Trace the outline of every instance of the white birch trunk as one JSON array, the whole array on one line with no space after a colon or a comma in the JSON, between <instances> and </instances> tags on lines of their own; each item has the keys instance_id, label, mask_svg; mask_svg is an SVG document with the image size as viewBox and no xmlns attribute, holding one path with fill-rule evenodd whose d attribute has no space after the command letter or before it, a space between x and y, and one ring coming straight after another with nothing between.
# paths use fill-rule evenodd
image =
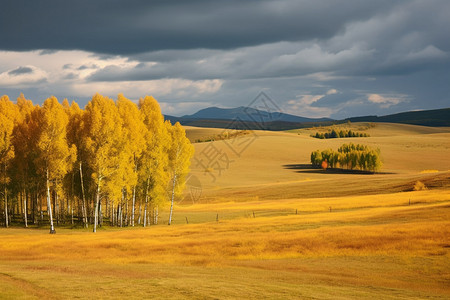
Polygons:
<instances>
[{"instance_id":1,"label":"white birch trunk","mask_svg":"<svg viewBox=\"0 0 450 300\"><path fill-rule=\"evenodd\" d=\"M50 224L50 234L52 234L56 233L55 229L54 228L52 211L50 195L49 178L49 174L48 169L47 167L46 174L46 179L47 197L47 211L49 216Z\"/></svg>"},{"instance_id":2,"label":"white birch trunk","mask_svg":"<svg viewBox=\"0 0 450 300\"><path fill-rule=\"evenodd\" d=\"M128 202L128 197L125 197L125 209L124 220L125 226L128 226L129 225L128 218L129 213L128 208L129 205L128 204L129 200Z\"/></svg>"},{"instance_id":3,"label":"white birch trunk","mask_svg":"<svg viewBox=\"0 0 450 300\"><path fill-rule=\"evenodd\" d=\"M131 223L131 227L132 225L134 228L135 223L134 218L135 220L135 204L136 190L136 186L133 186L132 204Z\"/></svg>"},{"instance_id":4,"label":"white birch trunk","mask_svg":"<svg viewBox=\"0 0 450 300\"><path fill-rule=\"evenodd\" d=\"M172 190L171 205L170 209L169 220L168 225L171 225L172 219L173 210L174 200L175 190L176 178L177 176L178 175L174 174Z\"/></svg>"},{"instance_id":5,"label":"white birch trunk","mask_svg":"<svg viewBox=\"0 0 450 300\"><path fill-rule=\"evenodd\" d=\"M148 177L147 180L146 192L145 197L144 214L144 218L143 227L146 227L147 219L147 214L148 198L149 182L150 177Z\"/></svg>"},{"instance_id":6,"label":"white birch trunk","mask_svg":"<svg viewBox=\"0 0 450 300\"><path fill-rule=\"evenodd\" d=\"M155 211L154 220L154 224L156 225L158 224L158 220L159 214L158 206L156 206Z\"/></svg>"},{"instance_id":7,"label":"white birch trunk","mask_svg":"<svg viewBox=\"0 0 450 300\"><path fill-rule=\"evenodd\" d=\"M123 214L122 205L121 202L118 206L119 213L118 211L118 213L119 227L123 227Z\"/></svg>"},{"instance_id":8,"label":"white birch trunk","mask_svg":"<svg viewBox=\"0 0 450 300\"><path fill-rule=\"evenodd\" d=\"M87 228L88 228L87 211L85 193L83 179L82 167L82 163L81 160L79 165L80 173L81 184L82 194L82 210L84 226Z\"/></svg>"},{"instance_id":9,"label":"white birch trunk","mask_svg":"<svg viewBox=\"0 0 450 300\"><path fill-rule=\"evenodd\" d=\"M139 202L139 210L138 221L138 225L142 224L141 223L141 214L142 208L141 209L142 204L141 203L142 201L140 197Z\"/></svg>"},{"instance_id":10,"label":"white birch trunk","mask_svg":"<svg viewBox=\"0 0 450 300\"><path fill-rule=\"evenodd\" d=\"M98 218L98 212L100 200L100 190L101 178L99 178L98 181L96 196L96 200L94 212L94 225L93 232L95 233L97 228Z\"/></svg>"}]
</instances>

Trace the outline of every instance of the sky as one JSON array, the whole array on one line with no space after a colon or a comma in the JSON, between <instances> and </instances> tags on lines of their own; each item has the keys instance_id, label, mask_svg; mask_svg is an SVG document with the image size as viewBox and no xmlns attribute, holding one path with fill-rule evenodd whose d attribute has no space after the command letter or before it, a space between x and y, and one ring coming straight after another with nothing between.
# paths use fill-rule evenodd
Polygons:
<instances>
[{"instance_id":1,"label":"sky","mask_svg":"<svg viewBox=\"0 0 450 300\"><path fill-rule=\"evenodd\" d=\"M405 111L444 108L450 107L450 0L382 0L372 1L350 0L277 0L217 0L213 1L131 0L124 1L108 0L46 1L2 0L0 13L0 95L6 94L14 101L21 93L38 105L53 94L61 101L65 98L84 106L96 92L116 100L119 93L134 101L146 95L153 95L160 103L163 113L176 116L193 113L200 109L212 106L227 108L249 105L262 91L284 112L306 117L328 117L339 119L353 116L384 115Z\"/></svg>"}]
</instances>

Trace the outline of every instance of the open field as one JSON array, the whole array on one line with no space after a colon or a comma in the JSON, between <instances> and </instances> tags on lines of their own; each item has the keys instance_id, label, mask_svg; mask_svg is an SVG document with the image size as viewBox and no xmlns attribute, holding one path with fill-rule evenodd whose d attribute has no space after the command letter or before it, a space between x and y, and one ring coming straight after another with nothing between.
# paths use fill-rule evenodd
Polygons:
<instances>
[{"instance_id":1,"label":"open field","mask_svg":"<svg viewBox=\"0 0 450 300\"><path fill-rule=\"evenodd\" d=\"M364 130L372 137L323 140L311 138L308 130L284 132L257 132L232 140L195 144L196 152L192 167L195 184L188 184L185 197L175 207L173 226L166 226L167 213L162 213L159 225L146 228L101 228L96 235L85 229L58 229L56 235L49 235L47 229L0 228L0 299L37 299L97 298L220 299L248 298L254 299L450 299L450 160L450 130L446 128L431 128L409 125L377 124ZM372 175L333 172L312 169L308 166L310 152L317 149L334 148L349 141L380 148L384 166L380 173ZM188 128L188 135L196 139L220 133L221 129ZM213 149L221 154L222 169L202 165ZM417 180L425 183L429 190L412 191ZM350 124L356 127L364 128L365 124ZM230 163L224 167L225 155Z\"/></svg>"},{"instance_id":2,"label":"open field","mask_svg":"<svg viewBox=\"0 0 450 300\"><path fill-rule=\"evenodd\" d=\"M165 226L154 226L148 229L134 229L120 230L108 228L95 234L81 230L60 229L57 235L48 235L46 230L0 229L1 244L0 249L0 298L92 298L96 297L133 298L152 297L185 299L198 298L284 298L336 299L343 298L449 298L450 270L450 194L445 191L421 191L372 197L362 196L320 199L294 200L245 203L223 203L176 208L178 219L187 216L200 224ZM218 211L219 221L207 221L214 218ZM299 213L295 214L294 207L299 207ZM327 211L328 206L334 207L331 212Z\"/></svg>"}]
</instances>

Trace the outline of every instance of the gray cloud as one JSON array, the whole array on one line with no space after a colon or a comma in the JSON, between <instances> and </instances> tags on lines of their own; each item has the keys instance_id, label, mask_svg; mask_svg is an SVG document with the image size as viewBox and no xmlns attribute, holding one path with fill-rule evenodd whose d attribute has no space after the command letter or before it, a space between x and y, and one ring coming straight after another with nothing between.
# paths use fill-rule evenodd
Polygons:
<instances>
[{"instance_id":1,"label":"gray cloud","mask_svg":"<svg viewBox=\"0 0 450 300\"><path fill-rule=\"evenodd\" d=\"M400 4L401 0L394 3L388 0L365 2L357 0L333 1L297 1L293 0L271 1L254 0L250 1L224 0L214 1L154 1L134 0L123 2L112 2L108 0L94 1L69 1L47 0L41 1L9 0L3 2L0 14L0 24L2 40L1 48L7 50L58 49L77 49L108 54L122 54L139 53L167 49L195 49L199 48L218 49L228 49L282 41L297 41L330 38L345 29L347 24L387 11ZM18 20L27 20L18 26L12 26Z\"/></svg>"},{"instance_id":2,"label":"gray cloud","mask_svg":"<svg viewBox=\"0 0 450 300\"><path fill-rule=\"evenodd\" d=\"M107 85L136 87L141 82L140 90L145 91L149 82L160 80L183 79L182 84L193 84L197 81L219 79L222 84L216 93L190 95L188 87L182 87L183 93L170 82L166 90L178 91L153 95L159 100L183 110L180 114L191 113L188 103L211 105L229 107L247 105L262 89L270 94L281 107L301 115L343 117L368 114L385 114L414 109L429 109L449 106L450 58L450 20L450 2L445 0L379 1L341 0L311 1L286 0L240 1L235 0L201 1L153 1L135 0L123 2L107 1L40 1L8 0L3 2L0 17L1 49L15 51L37 50L47 58L60 50L85 50L96 62L68 61L61 64L63 85L53 84L61 95L67 87L67 92L74 93L88 85L98 87L100 94ZM51 87L39 86L41 92L47 89L52 94ZM12 26L16 20L23 20L19 26ZM19 70L9 66L10 73ZM13 80L4 76L5 83ZM333 88L337 93L326 94Z\"/></svg>"},{"instance_id":3,"label":"gray cloud","mask_svg":"<svg viewBox=\"0 0 450 300\"><path fill-rule=\"evenodd\" d=\"M15 69L8 72L8 74L13 76L25 74L29 73L33 73L33 69L29 67L19 67Z\"/></svg>"},{"instance_id":4,"label":"gray cloud","mask_svg":"<svg viewBox=\"0 0 450 300\"><path fill-rule=\"evenodd\" d=\"M58 50L54 50L44 49L45 50L41 50L39 54L42 55L50 55L55 53L59 51Z\"/></svg>"}]
</instances>

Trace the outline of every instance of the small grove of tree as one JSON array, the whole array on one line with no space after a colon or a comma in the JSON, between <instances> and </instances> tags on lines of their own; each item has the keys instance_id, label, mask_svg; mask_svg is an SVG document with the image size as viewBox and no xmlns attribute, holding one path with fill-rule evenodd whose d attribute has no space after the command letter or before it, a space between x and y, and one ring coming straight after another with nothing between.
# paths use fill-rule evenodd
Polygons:
<instances>
[{"instance_id":1,"label":"small grove of tree","mask_svg":"<svg viewBox=\"0 0 450 300\"><path fill-rule=\"evenodd\" d=\"M322 133L316 132L316 134L311 134L311 138L312 137L320 139L343 138L356 137L368 137L370 136L366 133L355 132L351 130L345 131L341 130L337 131L333 129L325 133Z\"/></svg>"},{"instance_id":2,"label":"small grove of tree","mask_svg":"<svg viewBox=\"0 0 450 300\"><path fill-rule=\"evenodd\" d=\"M380 157L380 153L379 149L371 149L367 146L363 145L350 143L351 144L344 144L339 148L337 152L331 149L313 151L311 154L311 163L315 166L322 166L323 161L326 161L329 168L335 168L339 167L352 170L356 169L366 171L374 172L380 169L382 165Z\"/></svg>"},{"instance_id":3,"label":"small grove of tree","mask_svg":"<svg viewBox=\"0 0 450 300\"><path fill-rule=\"evenodd\" d=\"M139 106L120 94L117 101L96 94L83 110L73 101L71 105L66 99L61 105L55 97L48 98L42 106L34 105L22 95L13 104L6 95L0 98L0 221L7 227L13 222L23 220L25 227L30 222L37 225L50 224L50 232L55 234L55 224L79 224L87 227L92 224L94 233L106 220L110 225L127 226L154 224L158 222L158 207L171 204L171 220L174 198L181 193L184 186L184 175L188 173L193 149L180 123L173 125L164 121L159 105L155 99L147 96L139 101Z\"/></svg>"}]
</instances>

